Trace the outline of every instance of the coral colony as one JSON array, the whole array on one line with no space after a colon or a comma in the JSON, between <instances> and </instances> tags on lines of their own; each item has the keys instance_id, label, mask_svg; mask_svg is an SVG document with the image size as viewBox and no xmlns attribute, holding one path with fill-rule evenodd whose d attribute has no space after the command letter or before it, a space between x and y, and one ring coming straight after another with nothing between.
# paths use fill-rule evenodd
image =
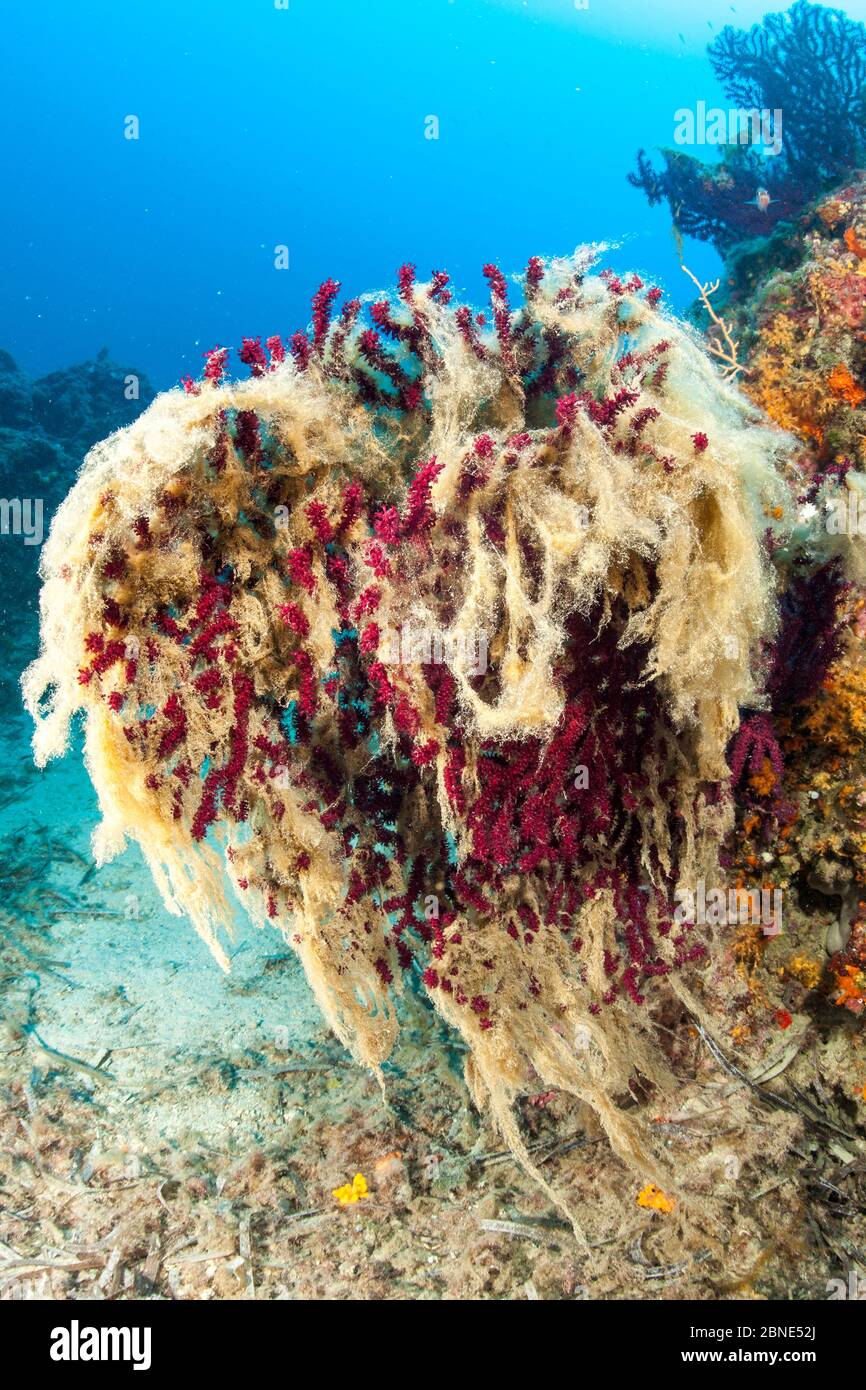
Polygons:
<instances>
[{"instance_id":1,"label":"coral colony","mask_svg":"<svg viewBox=\"0 0 866 1390\"><path fill-rule=\"evenodd\" d=\"M719 144L723 157L718 163L705 163L678 148L662 150L663 169L656 169L643 149L637 153L637 171L628 176L632 185L643 190L653 206L666 201L679 232L713 242L724 254L744 240L764 235L778 223L789 219L862 162L864 137L863 93L866 88L866 27L837 10L799 0L787 12L768 15L748 32L727 25L708 49L711 67L732 109L710 108L699 102L696 112L678 111L673 137L677 146Z\"/></svg>"},{"instance_id":2,"label":"coral colony","mask_svg":"<svg viewBox=\"0 0 866 1390\"><path fill-rule=\"evenodd\" d=\"M137 422L95 447L54 523L43 560L42 653L24 678L39 763L65 750L72 716L84 713L87 763L104 816L94 844L100 862L137 840L171 911L187 914L224 966L225 870L253 920L278 926L296 950L327 1021L357 1060L378 1071L396 1041L400 989L424 996L466 1040L471 1094L489 1105L512 1150L532 1169L511 1105L526 1090L562 1089L594 1110L617 1152L644 1176L671 1179L651 1144L633 1083L657 1096L674 1084L656 1023L688 1008L698 1015L713 924L675 910L684 890L724 883L719 854L735 819L731 785L768 767L775 791L783 768L772 721L789 677L819 684L834 651L835 596L857 543L852 537L806 536L791 478L793 442L723 378L693 332L669 316L637 275L592 274L594 251L528 264L519 305L501 270L488 264L489 312L455 303L444 272L423 283L403 265L395 295L339 301L340 285L327 279L313 299L311 328L290 338L245 339L238 355L250 376L232 381L225 347L207 353L203 379L159 396ZM824 598L816 608L795 587L818 572ZM394 641L403 632L428 635L420 650Z\"/></svg>"}]
</instances>

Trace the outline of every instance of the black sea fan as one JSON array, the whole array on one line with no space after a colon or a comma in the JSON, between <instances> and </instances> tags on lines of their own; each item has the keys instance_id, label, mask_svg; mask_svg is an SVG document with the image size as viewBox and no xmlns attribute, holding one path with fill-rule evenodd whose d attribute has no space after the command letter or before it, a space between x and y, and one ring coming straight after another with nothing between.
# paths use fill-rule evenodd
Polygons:
<instances>
[{"instance_id":1,"label":"black sea fan","mask_svg":"<svg viewBox=\"0 0 866 1390\"><path fill-rule=\"evenodd\" d=\"M817 192L821 185L835 181L856 165L862 154L864 137L864 89L866 85L866 27L841 11L798 0L788 12L768 15L748 32L727 26L708 49L711 65L728 98L741 109L783 111L783 159L788 176L810 191Z\"/></svg>"},{"instance_id":2,"label":"black sea fan","mask_svg":"<svg viewBox=\"0 0 866 1390\"><path fill-rule=\"evenodd\" d=\"M752 143L722 145L722 160L708 165L681 150L662 149L663 169L655 169L643 149L638 154L638 168L627 177L632 185L643 190L652 206L667 200L679 231L714 244L724 254L737 242L762 234L795 215L823 190L831 187L862 161L866 134L864 95L866 91L866 27L838 11L800 0L787 12L768 15L748 31L727 26L708 48L709 61L729 103L741 114L764 113L773 131L775 156L769 159L752 135ZM771 201L766 208L758 208L754 198L759 185L768 191Z\"/></svg>"}]
</instances>

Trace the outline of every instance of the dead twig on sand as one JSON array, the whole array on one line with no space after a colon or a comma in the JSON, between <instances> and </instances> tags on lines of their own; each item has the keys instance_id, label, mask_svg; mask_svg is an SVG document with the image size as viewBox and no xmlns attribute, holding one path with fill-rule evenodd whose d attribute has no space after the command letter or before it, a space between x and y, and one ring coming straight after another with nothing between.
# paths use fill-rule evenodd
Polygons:
<instances>
[{"instance_id":1,"label":"dead twig on sand","mask_svg":"<svg viewBox=\"0 0 866 1390\"><path fill-rule=\"evenodd\" d=\"M805 1123L832 1131L856 1143L857 1137L821 1115L810 1105L808 1109L804 1106L795 1104L777 1092L769 1090L756 1082L727 1058L720 1047L698 1021L694 1019L694 1024L699 1034L714 1057L727 1073L742 1083L767 1104L785 1109L801 1118Z\"/></svg>"},{"instance_id":2,"label":"dead twig on sand","mask_svg":"<svg viewBox=\"0 0 866 1390\"><path fill-rule=\"evenodd\" d=\"M50 1056L85 1071L89 1075L96 1077L103 1081L113 1082L116 1078L111 1074L95 1066L52 1047L46 1043L32 1024L24 1025L23 1031L34 1038L41 1049Z\"/></svg>"}]
</instances>

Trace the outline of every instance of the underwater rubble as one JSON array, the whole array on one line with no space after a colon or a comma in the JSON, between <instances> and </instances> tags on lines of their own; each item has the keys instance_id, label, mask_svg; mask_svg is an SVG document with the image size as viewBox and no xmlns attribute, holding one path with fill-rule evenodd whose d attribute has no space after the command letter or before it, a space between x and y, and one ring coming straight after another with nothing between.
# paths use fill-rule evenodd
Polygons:
<instances>
[{"instance_id":1,"label":"underwater rubble","mask_svg":"<svg viewBox=\"0 0 866 1390\"><path fill-rule=\"evenodd\" d=\"M104 348L95 358L35 379L26 376L9 353L0 348L0 498L17 500L28 508L32 537L16 550L16 563L0 565L0 630L11 652L23 651L22 659L5 663L0 671L0 703L7 712L20 710L17 667L32 653L38 606L38 550L54 512L74 480L88 450L103 436L130 423L153 399L155 392L143 372L113 362ZM13 542L4 537L1 543L10 546Z\"/></svg>"}]
</instances>

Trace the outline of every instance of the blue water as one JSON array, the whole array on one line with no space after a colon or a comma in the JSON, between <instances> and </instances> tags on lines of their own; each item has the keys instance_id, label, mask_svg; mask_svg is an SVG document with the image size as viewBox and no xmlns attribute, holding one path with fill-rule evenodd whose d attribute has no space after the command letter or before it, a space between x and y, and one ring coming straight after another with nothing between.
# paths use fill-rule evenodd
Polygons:
<instances>
[{"instance_id":1,"label":"blue water","mask_svg":"<svg viewBox=\"0 0 866 1390\"><path fill-rule=\"evenodd\" d=\"M719 100L704 48L724 24L749 25L768 8L761 0L653 0L590 0L585 10L570 0L362 0L265 0L99 0L82 4L43 0L5 13L0 129L6 168L0 246L0 342L32 376L93 356L105 345L115 359L143 369L160 388L201 369L201 354L216 343L237 346L243 334L289 333L307 323L310 295L331 274L352 294L389 285L403 260L416 261L421 274L445 267L470 296L483 299L481 264L493 258L506 270L520 270L530 255L568 253L579 241L626 241L618 258L665 285L677 307L691 298L674 256L668 208L653 209L625 180L638 148L672 143L676 108ZM702 276L717 269L716 255L704 245L686 248L690 265ZM274 269L276 246L288 247L289 269ZM439 139L425 139L425 119L438 117ZM124 138L129 116L139 119L138 140ZM847 13L866 17L866 0L851 0Z\"/></svg>"}]
</instances>

